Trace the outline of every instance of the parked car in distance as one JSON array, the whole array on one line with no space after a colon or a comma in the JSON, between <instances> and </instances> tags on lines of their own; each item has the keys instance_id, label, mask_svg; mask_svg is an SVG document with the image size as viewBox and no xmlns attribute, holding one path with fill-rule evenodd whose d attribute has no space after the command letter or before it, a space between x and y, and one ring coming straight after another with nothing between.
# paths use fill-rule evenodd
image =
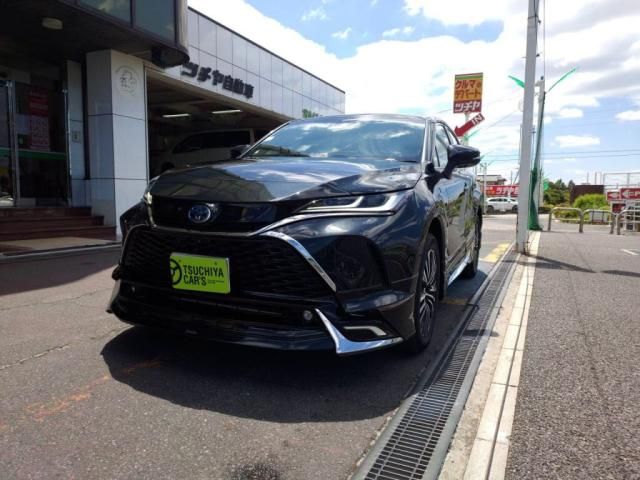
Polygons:
<instances>
[{"instance_id":1,"label":"parked car in distance","mask_svg":"<svg viewBox=\"0 0 640 480\"><path fill-rule=\"evenodd\" d=\"M231 153L231 148L235 146L252 144L268 132L264 130L244 129L226 129L224 130L213 130L196 132L185 135L179 139L169 151L151 159L151 176L154 177L170 169L181 168L230 159Z\"/></svg>"},{"instance_id":2,"label":"parked car in distance","mask_svg":"<svg viewBox=\"0 0 640 480\"><path fill-rule=\"evenodd\" d=\"M339 115L292 121L277 129L236 158L199 167L166 172L153 181L138 204L122 215L120 223L124 241L122 256L113 276L116 282L108 310L127 323L156 327L231 343L290 350L331 350L340 355L364 352L405 342L413 352L423 350L432 338L439 301L457 276L472 277L477 273L482 221L481 196L470 168L480 161L480 151L460 144L450 128L438 119L398 115Z\"/></svg>"},{"instance_id":3,"label":"parked car in distance","mask_svg":"<svg viewBox=\"0 0 640 480\"><path fill-rule=\"evenodd\" d=\"M513 198L507 197L490 197L485 200L487 214L488 213L501 212L517 212L518 204L518 200Z\"/></svg>"}]
</instances>

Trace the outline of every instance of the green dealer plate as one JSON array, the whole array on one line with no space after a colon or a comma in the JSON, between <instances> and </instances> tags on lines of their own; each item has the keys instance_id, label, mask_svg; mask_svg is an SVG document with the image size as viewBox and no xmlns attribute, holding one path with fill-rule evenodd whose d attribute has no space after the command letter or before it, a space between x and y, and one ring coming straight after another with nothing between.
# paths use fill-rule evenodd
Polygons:
<instances>
[{"instance_id":1,"label":"green dealer plate","mask_svg":"<svg viewBox=\"0 0 640 480\"><path fill-rule=\"evenodd\" d=\"M230 281L229 262L228 258L202 256L179 253L172 253L170 256L170 269L172 280L172 285L174 289L225 294L230 293Z\"/></svg>"}]
</instances>

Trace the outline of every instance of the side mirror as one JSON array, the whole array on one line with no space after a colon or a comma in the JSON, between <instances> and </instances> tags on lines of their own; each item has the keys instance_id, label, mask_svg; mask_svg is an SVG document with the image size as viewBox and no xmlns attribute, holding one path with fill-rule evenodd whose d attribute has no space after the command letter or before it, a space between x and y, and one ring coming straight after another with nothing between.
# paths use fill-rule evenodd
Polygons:
<instances>
[{"instance_id":1,"label":"side mirror","mask_svg":"<svg viewBox=\"0 0 640 480\"><path fill-rule=\"evenodd\" d=\"M249 149L250 145L238 145L230 148L230 158L233 159L237 158L243 154L243 153Z\"/></svg>"},{"instance_id":2,"label":"side mirror","mask_svg":"<svg viewBox=\"0 0 640 480\"><path fill-rule=\"evenodd\" d=\"M445 178L450 179L454 169L471 167L477 165L481 159L479 150L472 147L461 145L450 145L448 148L448 159L447 164L442 173Z\"/></svg>"}]
</instances>

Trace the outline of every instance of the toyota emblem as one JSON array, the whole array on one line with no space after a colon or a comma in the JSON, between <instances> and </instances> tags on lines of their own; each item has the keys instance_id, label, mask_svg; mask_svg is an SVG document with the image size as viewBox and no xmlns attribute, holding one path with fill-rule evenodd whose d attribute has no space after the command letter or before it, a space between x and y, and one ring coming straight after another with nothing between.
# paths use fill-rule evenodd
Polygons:
<instances>
[{"instance_id":1,"label":"toyota emblem","mask_svg":"<svg viewBox=\"0 0 640 480\"><path fill-rule=\"evenodd\" d=\"M217 216L218 210L218 206L215 204L196 204L191 207L188 212L188 218L192 223L199 224L203 224L211 220Z\"/></svg>"}]
</instances>

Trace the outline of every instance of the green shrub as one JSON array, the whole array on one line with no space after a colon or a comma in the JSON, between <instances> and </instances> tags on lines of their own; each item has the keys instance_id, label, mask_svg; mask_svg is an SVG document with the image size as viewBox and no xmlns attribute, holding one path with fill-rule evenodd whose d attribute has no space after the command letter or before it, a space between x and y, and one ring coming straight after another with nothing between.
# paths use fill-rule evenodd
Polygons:
<instances>
[{"instance_id":1,"label":"green shrub","mask_svg":"<svg viewBox=\"0 0 640 480\"><path fill-rule=\"evenodd\" d=\"M585 194L575 199L573 206L582 210L593 209L606 210L610 210L610 208L605 195L603 194Z\"/></svg>"},{"instance_id":2,"label":"green shrub","mask_svg":"<svg viewBox=\"0 0 640 480\"><path fill-rule=\"evenodd\" d=\"M564 219L569 219L573 218L578 219L579 217L579 213L575 211L566 211L560 210L562 211L556 211L554 214L555 218ZM560 207L570 207L572 206L567 203L562 203L560 204L555 206Z\"/></svg>"}]
</instances>

